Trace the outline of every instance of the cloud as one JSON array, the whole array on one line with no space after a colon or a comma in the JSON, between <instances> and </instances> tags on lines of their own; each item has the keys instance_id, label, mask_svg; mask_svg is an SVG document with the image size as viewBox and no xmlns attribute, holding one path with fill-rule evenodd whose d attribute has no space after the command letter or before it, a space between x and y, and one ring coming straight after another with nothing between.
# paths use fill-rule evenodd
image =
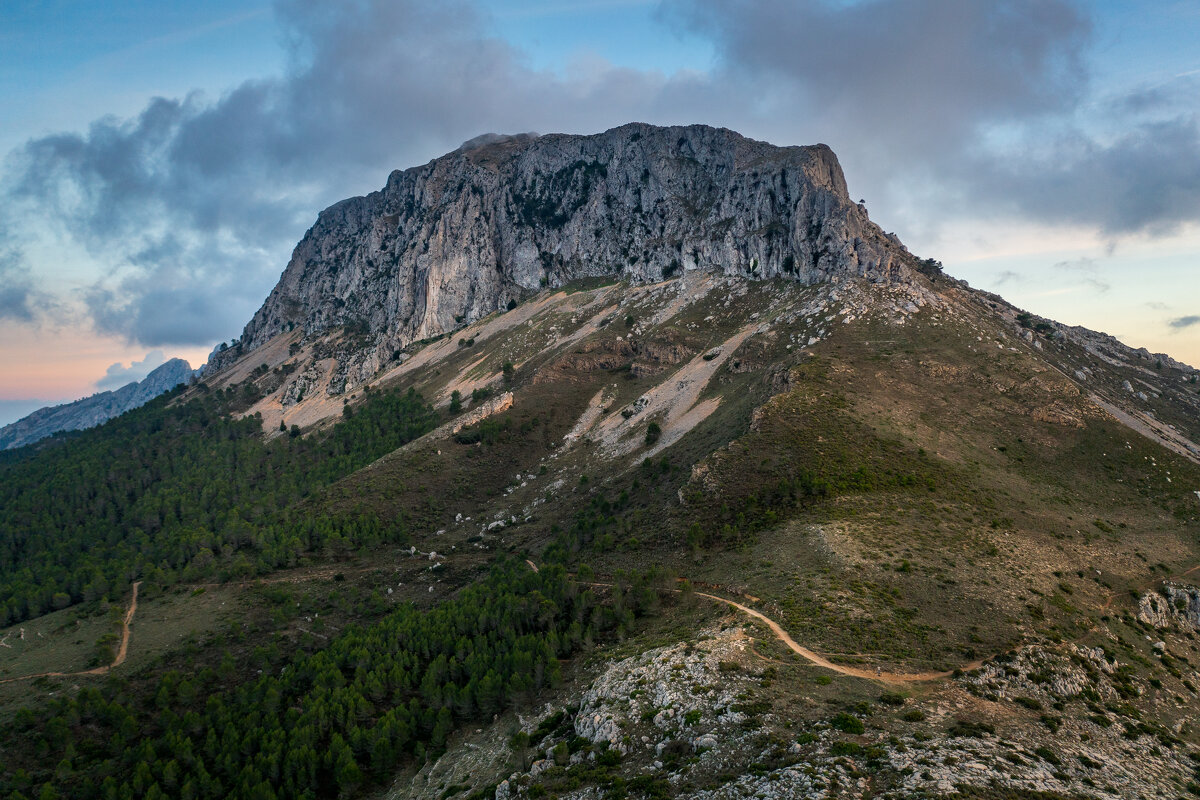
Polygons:
<instances>
[{"instance_id":1,"label":"cloud","mask_svg":"<svg viewBox=\"0 0 1200 800\"><path fill-rule=\"evenodd\" d=\"M1081 273L1082 282L1099 293L1105 293L1111 290L1111 284L1098 278L1099 266L1094 258L1084 256L1074 259L1056 262L1053 266L1055 270Z\"/></svg>"},{"instance_id":2,"label":"cloud","mask_svg":"<svg viewBox=\"0 0 1200 800\"><path fill-rule=\"evenodd\" d=\"M0 251L0 320L9 320L21 322L32 322L34 318L33 299L35 295L32 281L18 254L11 251Z\"/></svg>"},{"instance_id":3,"label":"cloud","mask_svg":"<svg viewBox=\"0 0 1200 800\"><path fill-rule=\"evenodd\" d=\"M690 74L667 76L596 63L576 66L566 77L528 67L521 52L486 34L486 18L473 4L370 0L333 4L304 0L282 0L275 9L290 53L286 75L245 82L215 100L196 93L181 99L155 98L133 119L97 119L85 133L59 133L32 140L10 156L6 180L11 208L23 209L25 221L54 220L59 229L46 234L80 246L107 271L83 294L97 329L151 346L210 342L234 333L260 303L284 265L289 250L322 206L380 186L391 169L434 157L482 131L545 130L593 131L654 115L658 121L691 122L716 99L713 86ZM717 105L735 110L740 104L733 98ZM19 312L20 295L10 303Z\"/></svg>"},{"instance_id":4,"label":"cloud","mask_svg":"<svg viewBox=\"0 0 1200 800\"><path fill-rule=\"evenodd\" d=\"M1178 330L1186 329L1195 325L1200 324L1200 315L1188 315L1169 320L1168 325L1172 328Z\"/></svg>"},{"instance_id":5,"label":"cloud","mask_svg":"<svg viewBox=\"0 0 1200 800\"><path fill-rule=\"evenodd\" d=\"M1024 276L1017 272L1012 270L1004 270L996 275L994 282L997 285L1002 285L1018 283L1024 280Z\"/></svg>"},{"instance_id":6,"label":"cloud","mask_svg":"<svg viewBox=\"0 0 1200 800\"><path fill-rule=\"evenodd\" d=\"M164 363L166 359L162 350L155 350L146 354L142 361L131 361L128 368L119 362L111 364L107 369L105 375L94 384L100 391L117 389L132 382L141 382L151 371Z\"/></svg>"},{"instance_id":7,"label":"cloud","mask_svg":"<svg viewBox=\"0 0 1200 800\"><path fill-rule=\"evenodd\" d=\"M663 15L714 41L730 77L766 97L784 88L783 100L799 101L803 114L814 114L827 133L890 156L901 152L929 157L977 138L983 125L1054 111L1077 100L1084 84L1083 50L1092 29L1086 16L1067 0L891 0L850 3L825 0L667 0Z\"/></svg>"},{"instance_id":8,"label":"cloud","mask_svg":"<svg viewBox=\"0 0 1200 800\"><path fill-rule=\"evenodd\" d=\"M1097 271L1098 267L1096 260L1090 257L1083 256L1074 259L1059 261L1053 265L1054 269L1063 270L1071 270L1093 274Z\"/></svg>"},{"instance_id":9,"label":"cloud","mask_svg":"<svg viewBox=\"0 0 1200 800\"><path fill-rule=\"evenodd\" d=\"M1089 92L1085 64L1092 23L1072 0L664 0L659 15L663 26L711 41L718 59L710 72L637 70L583 58L556 71L534 69L524 53L495 36L485 6L463 0L436 3L413 0L279 0L274 8L288 56L284 74L244 82L218 97L155 98L134 118L99 118L86 131L40 136L10 155L0 225L36 229L48 241L79 249L104 270L80 295L96 330L151 347L209 343L232 336L260 304L318 209L346 196L378 188L391 169L424 162L485 131L595 132L636 119L661 124L708 122L783 144L827 141L837 150L859 196L916 226L935 226L967 209L1053 223L1091 225L1117 236L1140 231L1167 232L1185 220L1200 219L1200 150L1194 116L1162 116L1179 105L1168 91L1128 99L1119 114L1142 114L1126 134L1103 141L1072 127L1071 115ZM0 316L30 321L38 302L33 277L1 261Z\"/></svg>"},{"instance_id":10,"label":"cloud","mask_svg":"<svg viewBox=\"0 0 1200 800\"><path fill-rule=\"evenodd\" d=\"M1101 143L1077 130L1064 133L1055 140L1028 149L1023 156L1003 158L993 153L976 154L960 164L958 177L963 191L977 203L1050 224L1085 225L1115 237L1137 233L1160 235L1174 233L1182 224L1200 220L1200 129L1195 113L1167 120L1142 123L1109 143Z\"/></svg>"},{"instance_id":11,"label":"cloud","mask_svg":"<svg viewBox=\"0 0 1200 800\"><path fill-rule=\"evenodd\" d=\"M1132 234L1170 235L1184 223L1200 220L1200 141L1194 109L1195 77L1186 75L1092 103L1086 61L1093 26L1082 5L1068 0L878 0L851 3L815 0L668 0L663 15L716 43L726 81L752 87L756 97L790 123L830 140L852 172L867 173L867 191L899 204L920 190L925 195L917 205L951 219L999 210L1016 219L1093 228L1115 238Z\"/></svg>"}]
</instances>

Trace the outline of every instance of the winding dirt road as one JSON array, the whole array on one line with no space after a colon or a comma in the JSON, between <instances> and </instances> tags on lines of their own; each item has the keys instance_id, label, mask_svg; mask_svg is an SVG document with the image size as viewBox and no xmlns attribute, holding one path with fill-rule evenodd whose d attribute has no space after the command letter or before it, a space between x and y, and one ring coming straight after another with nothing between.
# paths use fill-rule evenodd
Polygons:
<instances>
[{"instance_id":1,"label":"winding dirt road","mask_svg":"<svg viewBox=\"0 0 1200 800\"><path fill-rule=\"evenodd\" d=\"M141 581L132 584L132 595L131 602L122 620L122 635L118 650L113 660L110 664L83 671L73 672L46 672L4 679L0 680L0 684L33 679L41 677L71 677L89 675L104 675L114 668L121 665L126 660L131 633L131 624L137 609L138 593Z\"/></svg>"},{"instance_id":2,"label":"winding dirt road","mask_svg":"<svg viewBox=\"0 0 1200 800\"><path fill-rule=\"evenodd\" d=\"M702 597L728 605L766 624L781 642L805 659L818 666L844 675L888 683L898 684L931 681L952 676L953 671L902 673L878 671L837 664L796 642L778 623L759 612L738 602L715 595L701 592L694 592L695 596ZM980 660L963 666L961 670L966 671L979 667L983 662Z\"/></svg>"},{"instance_id":3,"label":"winding dirt road","mask_svg":"<svg viewBox=\"0 0 1200 800\"><path fill-rule=\"evenodd\" d=\"M693 591L693 595L730 606L766 624L779 640L794 652L815 665L843 675L892 684L902 684L932 681L953 676L954 671L932 671L904 673L854 667L838 664L796 642L779 624L760 612L741 603L716 595L703 592ZM965 672L980 667L984 662L983 658L964 665L958 669ZM584 585L611 588L613 584L588 582ZM670 589L669 591L680 593L681 589ZM533 562L527 562L535 569Z\"/></svg>"}]
</instances>

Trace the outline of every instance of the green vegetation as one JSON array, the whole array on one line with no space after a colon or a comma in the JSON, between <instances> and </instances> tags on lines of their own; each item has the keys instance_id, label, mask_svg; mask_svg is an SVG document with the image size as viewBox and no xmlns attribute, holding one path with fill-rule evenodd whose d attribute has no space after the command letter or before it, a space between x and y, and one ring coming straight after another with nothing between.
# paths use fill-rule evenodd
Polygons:
<instances>
[{"instance_id":1,"label":"green vegetation","mask_svg":"<svg viewBox=\"0 0 1200 800\"><path fill-rule=\"evenodd\" d=\"M260 677L239 684L231 660L196 674L165 671L148 695L154 701L140 704L117 681L50 702L42 714L24 710L0 736L6 763L0 775L0 795L49 788L61 798L302 798L342 796L386 779L404 758L420 759L443 750L447 735L461 720L486 718L560 680L559 658L644 611L642 587L634 580L617 606L602 605L591 591L581 591L562 569L547 567L537 574L515 560L495 566L484 580L425 613L405 604L371 625L349 627L319 651L288 659L273 650Z\"/></svg>"},{"instance_id":2,"label":"green vegetation","mask_svg":"<svg viewBox=\"0 0 1200 800\"><path fill-rule=\"evenodd\" d=\"M403 394L371 392L362 406L328 431L307 438L281 437L264 443L258 417L235 419L229 415L237 392L213 392L180 404L164 397L94 430L21 451L0 463L0 624L12 624L73 603L120 597L133 579L144 578L147 591L180 580L243 577L294 564L301 554L314 551L335 555L346 550L405 538L403 524L352 513L332 515L304 513L295 505L331 483L433 428L438 416L414 391Z\"/></svg>"},{"instance_id":3,"label":"green vegetation","mask_svg":"<svg viewBox=\"0 0 1200 800\"><path fill-rule=\"evenodd\" d=\"M863 721L857 717L844 712L839 712L831 721L832 727L840 731L852 734L860 734L864 733L865 729Z\"/></svg>"}]
</instances>

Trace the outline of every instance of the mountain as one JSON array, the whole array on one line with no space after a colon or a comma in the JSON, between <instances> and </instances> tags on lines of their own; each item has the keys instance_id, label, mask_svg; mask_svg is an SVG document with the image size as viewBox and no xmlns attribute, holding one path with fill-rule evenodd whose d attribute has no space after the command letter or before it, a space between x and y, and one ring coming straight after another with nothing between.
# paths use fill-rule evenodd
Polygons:
<instances>
[{"instance_id":1,"label":"mountain","mask_svg":"<svg viewBox=\"0 0 1200 800\"><path fill-rule=\"evenodd\" d=\"M115 390L101 392L73 402L40 409L0 429L0 449L11 449L32 443L58 432L79 430L95 426L137 407L181 384L187 384L192 380L193 372L187 361L175 358L167 361L152 371L140 382L134 381Z\"/></svg>"},{"instance_id":2,"label":"mountain","mask_svg":"<svg viewBox=\"0 0 1200 800\"><path fill-rule=\"evenodd\" d=\"M238 343L214 355L199 382L91 431L0 456L0 707L0 796L124 797L653 798L1175 798L1198 792L1200 751L1200 375L1192 367L1026 311L955 279L878 229L848 194L828 148L776 148L715 129L627 126L596 136L485 136L428 165L392 175L384 191L324 211Z\"/></svg>"},{"instance_id":3,"label":"mountain","mask_svg":"<svg viewBox=\"0 0 1200 800\"><path fill-rule=\"evenodd\" d=\"M382 191L340 202L322 212L295 250L277 286L246 327L239 344L214 362L218 366L294 327L312 333L339 325L367 331L377 345L368 368L377 370L395 350L498 311L533 294L583 277L616 276L643 283L698 269L759 279L781 276L809 285L835 276L860 276L880 282L897 278L913 260L898 242L869 221L864 207L850 200L840 165L828 146L778 147L707 126L670 127L630 124L593 136L484 136L424 166L393 172Z\"/></svg>"}]
</instances>

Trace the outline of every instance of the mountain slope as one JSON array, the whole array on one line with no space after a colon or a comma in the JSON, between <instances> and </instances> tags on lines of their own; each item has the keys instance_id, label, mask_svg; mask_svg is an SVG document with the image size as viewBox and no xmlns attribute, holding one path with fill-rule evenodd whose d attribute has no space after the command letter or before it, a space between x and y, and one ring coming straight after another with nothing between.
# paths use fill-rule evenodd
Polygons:
<instances>
[{"instance_id":1,"label":"mountain slope","mask_svg":"<svg viewBox=\"0 0 1200 800\"><path fill-rule=\"evenodd\" d=\"M65 797L113 796L511 798L1070 798L1179 797L1192 790L1200 747L1200 587L1200 408L1195 369L1028 313L940 273L873 229L832 181L814 176L780 213L796 221L817 195L842 211L830 252L863 254L876 242L892 259L881 273L848 256L822 275L781 271L788 255L811 241L739 218L728 261L672 273L597 259L505 296L514 261L484 267L403 309L375 290L394 280L415 298L436 264L419 237L398 248L392 275L352 246L384 198L353 200L315 226L242 342L211 363L202 383L136 413L137 441L85 432L60 457L75 470L54 515L23 494L12 503L0 567L12 574L11 628L0 632L1 744L12 766L0 771L0 793L33 794L43 782ZM488 168L503 176L483 197L511 197L522 159L607 147L637 148L651 136L655 163L672 163L681 140L718 141L788 174L822 152L770 148L723 131L633 127L594 137L493 138L388 181L414 187L422 176ZM556 218L502 224L457 204L481 193L451 181L446 194L416 193L407 216L435 253L461 246L466 260L509 235L564 249ZM84 666L49 662L47 639L71 654L104 617L98 576L112 598L122 577L143 582L127 660L104 683L32 676ZM677 197L668 214L614 218L600 247L619 248L640 224L687 232L703 227ZM47 491L32 469L61 473L50 447L0 458L11 493ZM416 330L466 284L488 300L423 340ZM777 182L747 170L726 184L748 219ZM546 208L573 210L584 171L546 187ZM330 287L335 270L373 286L368 304ZM63 510L75 510L74 550L55 549ZM94 509L104 516L104 548L82 547ZM454 208L492 238L440 222ZM747 268L770 242L771 275ZM720 185L724 161L696 156ZM379 302L378 320L341 315ZM673 247L654 238L645 248L665 259ZM36 550L43 557L34 571L19 555Z\"/></svg>"},{"instance_id":2,"label":"mountain slope","mask_svg":"<svg viewBox=\"0 0 1200 800\"><path fill-rule=\"evenodd\" d=\"M192 380L193 372L187 361L176 358L167 361L152 371L140 382L134 381L116 390L101 392L73 402L37 410L15 422L0 428L0 449L8 449L30 444L58 432L79 430L95 426L140 406L180 384L187 384Z\"/></svg>"}]
</instances>

